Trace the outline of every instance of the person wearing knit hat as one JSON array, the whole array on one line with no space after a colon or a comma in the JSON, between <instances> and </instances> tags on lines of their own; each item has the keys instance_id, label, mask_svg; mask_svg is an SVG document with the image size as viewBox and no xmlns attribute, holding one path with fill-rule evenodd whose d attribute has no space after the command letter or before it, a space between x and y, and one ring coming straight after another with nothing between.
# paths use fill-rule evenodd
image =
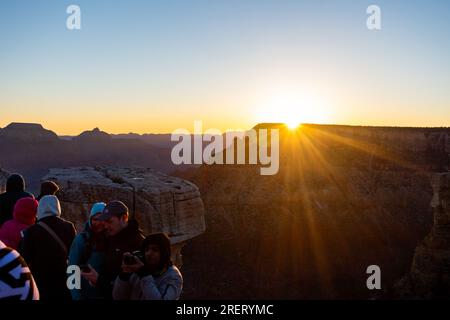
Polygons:
<instances>
[{"instance_id":1,"label":"person wearing knit hat","mask_svg":"<svg viewBox=\"0 0 450 320\"><path fill-rule=\"evenodd\" d=\"M55 182L51 181L44 181L41 185L40 193L36 200L40 201L41 198L47 195L54 195L59 191L59 187Z\"/></svg>"},{"instance_id":2,"label":"person wearing knit hat","mask_svg":"<svg viewBox=\"0 0 450 320\"><path fill-rule=\"evenodd\" d=\"M67 262L69 249L76 234L76 231L73 224L61 218L61 207L58 198L53 195L45 195L39 202L37 212L37 223L24 230L24 235L21 246L22 256L27 262L39 288L41 300L71 300L71 294L66 284L67 278Z\"/></svg>"},{"instance_id":3,"label":"person wearing knit hat","mask_svg":"<svg viewBox=\"0 0 450 320\"><path fill-rule=\"evenodd\" d=\"M0 228L0 240L4 242L6 246L10 247L17 250L22 236L22 231L35 223L38 203L35 199L31 198L22 198L17 201L14 208L13 219L9 220L3 224Z\"/></svg>"},{"instance_id":4,"label":"person wearing knit hat","mask_svg":"<svg viewBox=\"0 0 450 320\"><path fill-rule=\"evenodd\" d=\"M158 233L147 236L143 241L141 253L143 257L139 258L129 253L124 254L130 259L134 259L134 263L129 263L124 259L122 266L122 273L116 278L113 289L113 298L116 300L178 300L181 294L183 283L183 278L178 268L174 266L171 260L171 245L169 237L164 233Z\"/></svg>"},{"instance_id":5,"label":"person wearing knit hat","mask_svg":"<svg viewBox=\"0 0 450 320\"><path fill-rule=\"evenodd\" d=\"M97 202L92 206L89 217L89 221L88 222L91 227L92 223L92 219L93 217L98 215L102 213L103 213L104 208L106 207L106 203L102 202Z\"/></svg>"},{"instance_id":6,"label":"person wearing knit hat","mask_svg":"<svg viewBox=\"0 0 450 320\"><path fill-rule=\"evenodd\" d=\"M90 212L88 221L86 223L82 232L76 236L71 246L69 254L69 265L87 266L89 269L92 268L98 273L103 273L105 261L105 250L107 243L107 238L104 227L104 222L99 220L100 213L102 214L106 204L102 202L98 202L93 205ZM71 292L73 300L79 300L103 298L102 292L96 287L91 286L85 278L81 278L80 289L72 289Z\"/></svg>"},{"instance_id":7,"label":"person wearing knit hat","mask_svg":"<svg viewBox=\"0 0 450 320\"><path fill-rule=\"evenodd\" d=\"M22 198L28 198L26 197L34 198L34 195L30 193L25 191L25 181L23 177L19 174L11 174L7 180L6 187L6 192L0 194L0 226L5 222L13 218L14 207L17 201Z\"/></svg>"}]
</instances>

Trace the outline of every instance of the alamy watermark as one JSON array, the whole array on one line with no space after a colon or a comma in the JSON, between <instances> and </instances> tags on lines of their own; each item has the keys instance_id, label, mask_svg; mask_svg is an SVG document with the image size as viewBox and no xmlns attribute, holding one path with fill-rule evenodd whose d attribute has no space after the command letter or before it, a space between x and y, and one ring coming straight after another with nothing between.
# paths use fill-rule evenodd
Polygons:
<instances>
[{"instance_id":1,"label":"alamy watermark","mask_svg":"<svg viewBox=\"0 0 450 320\"><path fill-rule=\"evenodd\" d=\"M66 26L68 30L80 30L81 28L81 10L79 6L77 5L71 5L67 7L66 12L69 15L66 20Z\"/></svg>"},{"instance_id":2,"label":"alamy watermark","mask_svg":"<svg viewBox=\"0 0 450 320\"><path fill-rule=\"evenodd\" d=\"M66 9L66 13L70 15L66 18L66 26L68 30L81 30L81 9L79 5L71 4ZM369 16L368 16L366 21L366 25L369 30L381 30L382 26L381 25L381 8L377 5L374 4L367 7L366 12Z\"/></svg>"},{"instance_id":3,"label":"alamy watermark","mask_svg":"<svg viewBox=\"0 0 450 320\"><path fill-rule=\"evenodd\" d=\"M224 133L217 129L209 129L203 132L203 126L201 121L195 121L193 135L188 129L176 129L171 135L171 141L179 142L172 148L171 157L172 162L177 165L184 164L225 164L229 165L234 164L261 164L260 175L274 175L278 173L279 167L279 129L272 128L268 129L261 128L244 131L234 131L228 130Z\"/></svg>"},{"instance_id":4,"label":"alamy watermark","mask_svg":"<svg viewBox=\"0 0 450 320\"><path fill-rule=\"evenodd\" d=\"M366 272L366 273L371 275L366 279L366 285L369 290L380 290L381 288L381 270L379 266L377 265L371 265L367 267Z\"/></svg>"},{"instance_id":5,"label":"alamy watermark","mask_svg":"<svg viewBox=\"0 0 450 320\"><path fill-rule=\"evenodd\" d=\"M381 30L382 26L381 25L381 9L379 6L375 5L371 5L367 8L366 13L369 15L366 21L366 25L369 30Z\"/></svg>"}]
</instances>

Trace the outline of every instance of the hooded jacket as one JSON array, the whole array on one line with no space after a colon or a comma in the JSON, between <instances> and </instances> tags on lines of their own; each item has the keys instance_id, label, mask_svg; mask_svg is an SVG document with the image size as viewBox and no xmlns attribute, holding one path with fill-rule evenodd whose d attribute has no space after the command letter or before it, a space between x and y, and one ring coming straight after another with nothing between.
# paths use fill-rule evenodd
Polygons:
<instances>
[{"instance_id":1,"label":"hooded jacket","mask_svg":"<svg viewBox=\"0 0 450 320\"><path fill-rule=\"evenodd\" d=\"M146 237L142 244L141 252L144 254L149 245L157 245L159 249L160 255L159 265L150 267L145 259L143 268L132 274L122 272L116 279L113 289L113 298L116 300L178 300L181 294L183 283L183 278L178 268L172 264L171 257L171 243L169 237L164 233L156 233Z\"/></svg>"},{"instance_id":2,"label":"hooded jacket","mask_svg":"<svg viewBox=\"0 0 450 320\"><path fill-rule=\"evenodd\" d=\"M35 199L31 198L23 198L18 200L14 208L14 212L13 219L9 220L3 224L0 228L0 240L4 242L6 246L10 247L17 250L22 237L21 232L30 226L35 223L38 203Z\"/></svg>"},{"instance_id":3,"label":"hooded jacket","mask_svg":"<svg viewBox=\"0 0 450 320\"><path fill-rule=\"evenodd\" d=\"M134 273L128 278L118 276L114 284L113 293L113 300L178 300L180 297L183 285L183 279L179 269L175 266L171 264L165 272L160 275L156 276L145 274Z\"/></svg>"},{"instance_id":4,"label":"hooded jacket","mask_svg":"<svg viewBox=\"0 0 450 320\"><path fill-rule=\"evenodd\" d=\"M103 273L105 266L105 252L107 241L106 236L103 232L99 234L94 233L91 228L91 221L94 216L101 213L106 204L102 203L95 203L91 211L89 219L86 223L83 232L77 235L71 245L69 256L69 265L89 265L99 273ZM93 299L103 298L99 288L91 286L86 279L82 277L81 280L80 289L75 289L71 290L72 300Z\"/></svg>"},{"instance_id":5,"label":"hooded jacket","mask_svg":"<svg viewBox=\"0 0 450 320\"><path fill-rule=\"evenodd\" d=\"M41 295L41 300L71 300L70 292L66 286L67 274L67 261L69 248L75 236L76 232L73 224L60 218L61 212L61 208L57 197L49 195L42 198L39 203L38 208L38 222L44 222L51 229L52 229L65 245L66 251L63 250L56 240L52 237L48 231L38 224L33 225L24 231L24 237L22 241L21 250L22 255L27 262L35 279Z\"/></svg>"},{"instance_id":6,"label":"hooded jacket","mask_svg":"<svg viewBox=\"0 0 450 320\"><path fill-rule=\"evenodd\" d=\"M40 193L37 199L39 202L41 198L47 195L54 195L59 191L59 187L55 182L51 181L44 181L41 185Z\"/></svg>"},{"instance_id":7,"label":"hooded jacket","mask_svg":"<svg viewBox=\"0 0 450 320\"><path fill-rule=\"evenodd\" d=\"M12 174L7 181L6 188L6 192L0 195L0 226L5 222L13 218L13 213L14 207L16 203L19 199L28 197L35 198L32 194L25 191L25 182L22 176L18 174Z\"/></svg>"}]
</instances>

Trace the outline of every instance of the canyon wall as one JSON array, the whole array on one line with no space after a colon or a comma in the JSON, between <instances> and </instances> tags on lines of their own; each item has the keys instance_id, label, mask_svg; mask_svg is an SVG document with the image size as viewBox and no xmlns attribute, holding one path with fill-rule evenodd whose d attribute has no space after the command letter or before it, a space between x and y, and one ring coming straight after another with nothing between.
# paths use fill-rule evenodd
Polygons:
<instances>
[{"instance_id":1,"label":"canyon wall","mask_svg":"<svg viewBox=\"0 0 450 320\"><path fill-rule=\"evenodd\" d=\"M416 248L433 225L433 213L429 205L433 192L430 183L431 173L447 169L450 144L448 129L402 128L382 128L310 125L302 127L298 132L283 131L280 136L280 172L274 176L261 176L257 165L204 165L198 170L182 175L199 186L205 205L207 232L193 241L184 251L187 263L184 270L188 275L185 294L192 298L207 297L296 299L377 298L386 289L392 287L410 268ZM379 265L382 271L382 292L367 290L366 284L366 268L373 264Z\"/></svg>"},{"instance_id":2,"label":"canyon wall","mask_svg":"<svg viewBox=\"0 0 450 320\"><path fill-rule=\"evenodd\" d=\"M395 285L395 298L434 299L450 298L450 173L441 173L432 175L433 197L431 203L434 213L433 225L430 232L423 241L416 249L411 268L409 273Z\"/></svg>"}]
</instances>

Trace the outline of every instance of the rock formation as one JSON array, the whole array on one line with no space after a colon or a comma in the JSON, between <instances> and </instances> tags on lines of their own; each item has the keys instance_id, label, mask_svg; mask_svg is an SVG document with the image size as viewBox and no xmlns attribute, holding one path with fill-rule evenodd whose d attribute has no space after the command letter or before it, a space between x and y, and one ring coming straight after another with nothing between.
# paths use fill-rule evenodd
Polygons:
<instances>
[{"instance_id":1,"label":"rock formation","mask_svg":"<svg viewBox=\"0 0 450 320\"><path fill-rule=\"evenodd\" d=\"M99 128L95 128L91 131L85 131L83 132L78 136L74 138L73 137L73 141L92 142L107 141L111 139L111 136L107 133L103 131L102 132Z\"/></svg>"},{"instance_id":2,"label":"rock formation","mask_svg":"<svg viewBox=\"0 0 450 320\"><path fill-rule=\"evenodd\" d=\"M93 203L101 201L106 202L113 200L122 200L129 208L131 217L135 217L139 222L145 234L160 232L167 232L171 238L173 249L173 257L176 264L182 265L180 250L187 241L205 232L204 209L198 188L194 184L182 179L168 176L151 169L143 168L103 167L72 167L74 168L50 169L49 174L42 179L56 182L61 188L59 196L62 207L63 217L75 223L78 231L82 230L84 223L87 219L89 210Z\"/></svg>"},{"instance_id":3,"label":"rock formation","mask_svg":"<svg viewBox=\"0 0 450 320\"><path fill-rule=\"evenodd\" d=\"M195 239L183 250L186 261L184 272L188 275L184 297L199 298L205 295L212 298L227 297L237 299L326 299L374 299L375 292L366 288L366 268L374 263L382 269L382 288L390 287L409 270L416 246L431 229L433 217L429 202L433 193L429 183L430 169L435 163L427 155L427 140L420 130L396 128L347 128L340 126L303 126L299 133L280 134L280 172L274 176L260 176L258 166L234 166L206 165L188 175L179 175L197 184L200 189L205 206L205 216L208 227L204 235ZM207 284L214 280L214 288Z\"/></svg>"},{"instance_id":4,"label":"rock formation","mask_svg":"<svg viewBox=\"0 0 450 320\"><path fill-rule=\"evenodd\" d=\"M434 211L434 223L430 233L416 249L410 273L400 281L395 287L396 296L402 298L416 298L420 299L449 298L450 294L450 173L441 173L432 175L433 199L432 197L431 206Z\"/></svg>"},{"instance_id":5,"label":"rock formation","mask_svg":"<svg viewBox=\"0 0 450 320\"><path fill-rule=\"evenodd\" d=\"M54 142L60 140L55 133L49 130L44 129L41 124L27 123L11 123L0 131L0 137L4 139L15 140L22 142L36 143L37 142Z\"/></svg>"}]
</instances>

